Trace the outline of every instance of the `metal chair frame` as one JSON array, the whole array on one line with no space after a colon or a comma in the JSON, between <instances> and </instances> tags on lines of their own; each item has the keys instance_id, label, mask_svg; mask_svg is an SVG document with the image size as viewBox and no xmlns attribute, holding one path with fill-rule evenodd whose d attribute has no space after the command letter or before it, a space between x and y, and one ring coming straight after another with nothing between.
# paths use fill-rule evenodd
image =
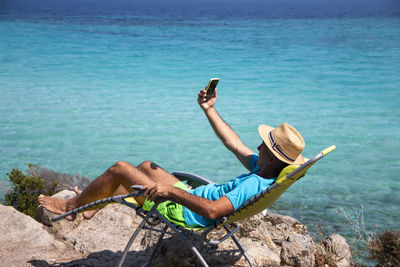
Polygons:
<instances>
[{"instance_id":1,"label":"metal chair frame","mask_svg":"<svg viewBox=\"0 0 400 267\"><path fill-rule=\"evenodd\" d=\"M162 240L166 234L175 235L194 253L204 267L208 266L203 257L190 241L186 238L183 232L200 237L204 243L216 246L227 239L231 238L244 256L251 267L254 265L237 238L233 235L240 229L236 223L229 223L235 228L231 230L226 223L229 221L229 217L240 213L249 208L281 185L286 180L300 179L303 175L296 178L291 178L303 170L307 169L324 156L336 148L335 146L331 146L318 154L281 179L251 198L239 209L226 216L221 217L212 225L207 228L202 229L202 233L200 234L180 226L176 225L169 221L157 211L158 205L168 199L157 199L153 207L148 211L143 210L142 208L132 203L125 200L126 198L142 196L144 192L139 185L135 185L131 187L136 191L125 195L114 196L98 200L79 207L61 215L54 217L51 221L57 221L71 214L77 213L96 206L117 202L127 206L133 208L139 216L144 218L132 235L125 248L118 267L121 267L131 246L139 233L143 229L159 232L161 233L148 261L144 266L148 266L153 260L157 250L161 244ZM205 184L214 183L210 180L200 176L185 172L176 172L171 173L179 179L188 181L188 184L194 187ZM207 235L219 225L221 225L228 233L219 240L213 240L207 239ZM163 230L146 226L146 223L151 226L155 224L148 220L155 218L164 223L165 225ZM169 227L173 232L167 232Z\"/></svg>"}]
</instances>

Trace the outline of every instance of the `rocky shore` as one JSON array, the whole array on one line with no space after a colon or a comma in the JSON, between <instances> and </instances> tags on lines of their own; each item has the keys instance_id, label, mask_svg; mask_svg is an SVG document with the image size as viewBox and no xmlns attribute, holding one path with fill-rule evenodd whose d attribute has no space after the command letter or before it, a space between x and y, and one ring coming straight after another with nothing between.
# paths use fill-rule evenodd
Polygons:
<instances>
[{"instance_id":1,"label":"rocky shore","mask_svg":"<svg viewBox=\"0 0 400 267\"><path fill-rule=\"evenodd\" d=\"M0 257L2 266L117 266L122 252L132 233L141 220L131 208L118 204L111 204L100 211L90 220L86 220L79 214L74 222L64 220L54 223L50 223L50 218L55 216L39 207L37 211L36 220L17 211L13 207L0 205ZM345 239L337 234L330 235L320 244L315 243L304 225L297 220L288 216L267 213L266 215L260 214L240 223L240 229L237 236L256 266L315 266L316 262L322 262L322 266L328 262L319 260L323 258L328 258L329 266L352 266L352 259L350 249ZM182 246L181 241L175 237L167 236L164 241L155 258L153 266L198 266L198 262L191 252ZM200 247L200 252L211 266L247 266L247 262L237 249L231 240L227 240L216 248L205 246ZM140 266L145 263L149 253L157 240L158 233L143 231L130 249L124 266ZM65 198L73 196L74 192L65 190L55 196ZM199 249L199 241L192 236L188 236ZM212 233L216 237L225 231L221 229Z\"/></svg>"}]
</instances>

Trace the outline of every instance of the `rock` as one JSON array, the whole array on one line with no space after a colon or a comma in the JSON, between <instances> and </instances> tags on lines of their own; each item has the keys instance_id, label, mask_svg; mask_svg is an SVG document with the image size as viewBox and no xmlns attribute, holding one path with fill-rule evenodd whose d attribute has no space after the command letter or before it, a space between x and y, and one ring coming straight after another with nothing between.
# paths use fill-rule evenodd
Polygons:
<instances>
[{"instance_id":1,"label":"rock","mask_svg":"<svg viewBox=\"0 0 400 267\"><path fill-rule=\"evenodd\" d=\"M273 241L271 236L271 232L269 231L267 222L262 214L259 214L238 223L240 229L237 235L237 237L241 239L241 243L248 248L247 252L250 257L256 265L262 266L262 263L268 262L270 266L280 266L280 248L277 247Z\"/></svg>"},{"instance_id":2,"label":"rock","mask_svg":"<svg viewBox=\"0 0 400 267\"><path fill-rule=\"evenodd\" d=\"M51 222L51 218L55 217L56 215L47 211L40 206L36 213L36 218L45 224L52 226L48 230L63 240L67 244L75 250L81 253L89 253L104 250L109 250L113 252L123 250L125 245L136 228L138 224L135 220L142 218L137 218L134 210L124 205L116 204L109 204L98 212L92 219L87 220L79 213L74 221L69 221L65 219L55 222ZM72 191L64 190L52 196L65 199L77 195ZM143 247L134 246L137 249L143 249Z\"/></svg>"},{"instance_id":3,"label":"rock","mask_svg":"<svg viewBox=\"0 0 400 267\"><path fill-rule=\"evenodd\" d=\"M266 243L259 239L256 243L252 238L240 238L240 242L245 249L248 255L256 267L257 266L280 266L281 261L280 256L276 251L277 249L275 246L271 247L268 239ZM244 261L243 259L243 263L247 263ZM270 241L272 241L269 236Z\"/></svg>"},{"instance_id":4,"label":"rock","mask_svg":"<svg viewBox=\"0 0 400 267\"><path fill-rule=\"evenodd\" d=\"M326 239L322 241L322 244L325 249L326 252L331 258L334 263L333 266L336 267L344 267L351 266L353 265L350 247L349 246L345 239L341 235L337 234L330 234Z\"/></svg>"},{"instance_id":5,"label":"rock","mask_svg":"<svg viewBox=\"0 0 400 267\"><path fill-rule=\"evenodd\" d=\"M0 257L2 266L23 266L27 265L27 262L33 259L42 257L44 256L50 259L55 259L66 246L63 243L59 242L43 228L43 225L39 223L32 218L15 210L13 207L0 205Z\"/></svg>"},{"instance_id":6,"label":"rock","mask_svg":"<svg viewBox=\"0 0 400 267\"><path fill-rule=\"evenodd\" d=\"M138 224L135 223L135 214L134 210L122 205L116 204L111 204L101 210L90 220L83 220L75 227L69 231L62 231L61 227L58 230L58 234L62 235L66 242L70 245L77 251L81 253L89 253L104 250L116 251L123 250L130 237ZM137 242L132 249L144 249Z\"/></svg>"},{"instance_id":7,"label":"rock","mask_svg":"<svg viewBox=\"0 0 400 267\"><path fill-rule=\"evenodd\" d=\"M56 216L39 207L36 216L46 227L9 207L1 206L1 242L7 245L0 248L0 258L10 257L10 265L25 266L29 264L37 266L46 266L54 264L64 266L116 266L121 258L122 252L131 235L141 221L134 210L120 204L110 204L102 209L90 220L85 220L79 213L74 221L61 220L57 222L51 222L51 218ZM334 255L335 266L350 266L345 264L351 262L351 256L346 242L340 235L330 235L321 246L314 243L305 226L292 217L275 214L260 214L238 223L240 230L235 234L251 259L255 266L314 266L315 254L322 255ZM210 266L249 266L231 238L216 246L205 245L198 237L190 234L185 234L185 240L191 241L198 249ZM183 245L183 241L177 237L173 237L166 235L153 261L153 266L198 266L199 262L190 249ZM145 263L158 239L159 233L142 230L130 249L124 266L139 266ZM209 239L219 240L226 232L222 226L208 234ZM54 196L62 198L74 197L75 193L71 191L63 191ZM14 260L20 257L20 261Z\"/></svg>"},{"instance_id":8,"label":"rock","mask_svg":"<svg viewBox=\"0 0 400 267\"><path fill-rule=\"evenodd\" d=\"M309 235L309 234L305 226L299 221L291 217L283 215L275 214L267 214L263 220L267 222L266 227L269 232L270 232L272 240L279 245L283 241L287 239L288 237L294 233L298 233L304 235Z\"/></svg>"},{"instance_id":9,"label":"rock","mask_svg":"<svg viewBox=\"0 0 400 267\"><path fill-rule=\"evenodd\" d=\"M291 266L307 266L311 267L315 265L315 255L314 257L315 250L315 246L313 241L310 236L303 235L296 233L294 233L287 238L287 240L282 242L282 246L281 259L283 264Z\"/></svg>"},{"instance_id":10,"label":"rock","mask_svg":"<svg viewBox=\"0 0 400 267\"><path fill-rule=\"evenodd\" d=\"M37 246L46 246L52 244L54 238L45 230L44 230L42 225L30 217L19 212L10 206L6 206L0 205L0 212L2 215L0 218L0 230L1 232L0 237L3 245L5 241L12 240L16 242L20 240L29 240L30 245Z\"/></svg>"}]
</instances>

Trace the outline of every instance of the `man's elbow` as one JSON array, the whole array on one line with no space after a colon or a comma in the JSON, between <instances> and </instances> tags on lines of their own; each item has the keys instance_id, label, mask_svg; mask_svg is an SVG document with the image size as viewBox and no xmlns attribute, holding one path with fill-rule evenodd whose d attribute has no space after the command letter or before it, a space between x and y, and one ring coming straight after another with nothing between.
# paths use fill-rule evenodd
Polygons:
<instances>
[{"instance_id":1,"label":"man's elbow","mask_svg":"<svg viewBox=\"0 0 400 267\"><path fill-rule=\"evenodd\" d=\"M208 212L207 216L205 216L209 219L213 220L218 218L221 217L216 214L217 213Z\"/></svg>"},{"instance_id":2,"label":"man's elbow","mask_svg":"<svg viewBox=\"0 0 400 267\"><path fill-rule=\"evenodd\" d=\"M205 211L203 216L208 218L211 219L216 219L229 214L233 212L234 208L228 197L225 196L215 201L209 201L205 206L204 204L205 210L203 211Z\"/></svg>"},{"instance_id":3,"label":"man's elbow","mask_svg":"<svg viewBox=\"0 0 400 267\"><path fill-rule=\"evenodd\" d=\"M217 208L215 206L213 207L212 207L208 209L207 208L207 212L206 217L211 220L216 219L222 216L221 211Z\"/></svg>"}]
</instances>

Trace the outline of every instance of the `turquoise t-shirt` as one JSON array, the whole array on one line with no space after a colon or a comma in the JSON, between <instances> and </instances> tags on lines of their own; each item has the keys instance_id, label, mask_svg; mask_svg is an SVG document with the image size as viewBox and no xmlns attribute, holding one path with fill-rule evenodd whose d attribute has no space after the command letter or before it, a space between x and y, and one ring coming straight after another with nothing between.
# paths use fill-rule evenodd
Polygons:
<instances>
[{"instance_id":1,"label":"turquoise t-shirt","mask_svg":"<svg viewBox=\"0 0 400 267\"><path fill-rule=\"evenodd\" d=\"M202 197L213 201L225 196L230 200L235 210L239 208L249 199L270 185L275 182L276 178L267 179L258 175L259 169L257 165L258 155L254 154L251 158L251 167L252 171L248 174L244 174L221 185L210 184L198 187L188 191L188 192L200 197ZM187 225L192 228L199 227L207 227L216 221L204 217L197 214L185 207L183 207L183 214Z\"/></svg>"}]
</instances>

